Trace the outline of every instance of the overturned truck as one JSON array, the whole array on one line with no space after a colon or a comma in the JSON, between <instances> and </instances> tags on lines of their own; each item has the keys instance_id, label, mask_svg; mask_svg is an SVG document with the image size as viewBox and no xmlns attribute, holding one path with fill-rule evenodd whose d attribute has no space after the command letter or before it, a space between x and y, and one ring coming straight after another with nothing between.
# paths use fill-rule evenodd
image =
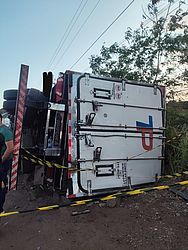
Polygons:
<instances>
[{"instance_id":1,"label":"overturned truck","mask_svg":"<svg viewBox=\"0 0 188 250\"><path fill-rule=\"evenodd\" d=\"M43 92L32 89L28 90L23 124L22 145L22 155L21 166L24 171L35 169L35 184L50 185L57 191L69 197L74 197L86 195L92 195L130 188L129 187L153 182L162 174L164 161L165 87L126 80L99 77L81 73L68 71L60 74L56 84L52 87L52 73L43 73ZM7 99L4 103L4 108L10 113L14 113L14 105L10 106ZM11 99L6 91L5 98ZM29 165L27 158L31 158ZM52 163L52 168L48 162Z\"/></svg>"}]
</instances>

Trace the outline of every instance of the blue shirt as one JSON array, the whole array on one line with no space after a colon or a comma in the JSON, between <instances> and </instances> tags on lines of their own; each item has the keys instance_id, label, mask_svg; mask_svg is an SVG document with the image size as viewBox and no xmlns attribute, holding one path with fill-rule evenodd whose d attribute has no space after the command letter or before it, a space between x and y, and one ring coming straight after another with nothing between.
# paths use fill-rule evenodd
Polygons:
<instances>
[{"instance_id":1,"label":"blue shirt","mask_svg":"<svg viewBox=\"0 0 188 250\"><path fill-rule=\"evenodd\" d=\"M4 136L5 140L5 143L12 140L13 140L13 134L11 130L12 129L10 129L6 126L5 125L1 125L0 128L0 133ZM6 144L5 144L2 146L1 153L0 151L1 155L3 155L6 150L7 146L6 148ZM11 154L8 159L10 159L14 156L12 154Z\"/></svg>"}]
</instances>

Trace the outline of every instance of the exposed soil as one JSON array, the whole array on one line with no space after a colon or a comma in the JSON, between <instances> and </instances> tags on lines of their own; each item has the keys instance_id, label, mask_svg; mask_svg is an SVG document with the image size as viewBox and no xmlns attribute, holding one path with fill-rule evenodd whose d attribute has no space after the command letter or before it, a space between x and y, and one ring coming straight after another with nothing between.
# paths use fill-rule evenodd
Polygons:
<instances>
[{"instance_id":1,"label":"exposed soil","mask_svg":"<svg viewBox=\"0 0 188 250\"><path fill-rule=\"evenodd\" d=\"M147 250L155 249L158 250L188 250L188 206L185 201L167 190L149 192L142 195L134 196L124 199L114 201L114 200L104 203L91 204L87 206L68 207L46 212L38 212L8 216L0 219L0 250L58 250L62 249L66 250L70 249L103 250L119 249L128 250L132 249ZM28 190L21 185L21 190L11 192L7 195L6 208L7 211L12 211L37 207L46 204L56 204L63 201L56 196L49 196L33 190ZM89 208L90 213L72 216L72 211L82 211Z\"/></svg>"}]
</instances>

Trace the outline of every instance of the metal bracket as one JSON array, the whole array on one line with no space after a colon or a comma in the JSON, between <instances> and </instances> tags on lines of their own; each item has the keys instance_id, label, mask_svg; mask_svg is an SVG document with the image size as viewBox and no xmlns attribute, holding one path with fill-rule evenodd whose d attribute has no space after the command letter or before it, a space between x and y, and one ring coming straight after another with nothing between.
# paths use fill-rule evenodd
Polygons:
<instances>
[{"instance_id":1,"label":"metal bracket","mask_svg":"<svg viewBox=\"0 0 188 250\"><path fill-rule=\"evenodd\" d=\"M75 134L75 137L79 139L80 140L86 139L85 138L85 134Z\"/></svg>"},{"instance_id":2,"label":"metal bracket","mask_svg":"<svg viewBox=\"0 0 188 250\"><path fill-rule=\"evenodd\" d=\"M85 120L85 125L87 126L91 126L94 119L96 115L96 113L89 113L91 114L87 114L85 118L86 122Z\"/></svg>"},{"instance_id":3,"label":"metal bracket","mask_svg":"<svg viewBox=\"0 0 188 250\"><path fill-rule=\"evenodd\" d=\"M94 147L94 145L92 141L91 134L85 134L85 144L90 147Z\"/></svg>"},{"instance_id":4,"label":"metal bracket","mask_svg":"<svg viewBox=\"0 0 188 250\"><path fill-rule=\"evenodd\" d=\"M104 106L97 101L92 101L93 112L94 111L98 111L98 107L100 107Z\"/></svg>"},{"instance_id":5,"label":"metal bracket","mask_svg":"<svg viewBox=\"0 0 188 250\"><path fill-rule=\"evenodd\" d=\"M98 147L94 150L93 161L100 161L101 154L102 148L103 147Z\"/></svg>"}]
</instances>

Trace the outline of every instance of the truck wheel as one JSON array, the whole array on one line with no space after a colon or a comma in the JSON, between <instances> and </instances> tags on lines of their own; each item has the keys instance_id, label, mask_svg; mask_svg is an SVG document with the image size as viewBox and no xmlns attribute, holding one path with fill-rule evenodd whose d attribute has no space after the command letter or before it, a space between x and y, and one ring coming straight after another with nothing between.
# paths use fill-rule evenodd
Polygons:
<instances>
[{"instance_id":1,"label":"truck wheel","mask_svg":"<svg viewBox=\"0 0 188 250\"><path fill-rule=\"evenodd\" d=\"M15 110L16 104L16 100L6 100L8 101L4 101L3 104L3 108L8 111L11 111L9 110L14 111Z\"/></svg>"},{"instance_id":2,"label":"truck wheel","mask_svg":"<svg viewBox=\"0 0 188 250\"><path fill-rule=\"evenodd\" d=\"M5 100L16 100L17 98L17 92L19 92L15 89L11 89L9 90L5 90L4 92L4 96L3 96Z\"/></svg>"},{"instance_id":3,"label":"truck wheel","mask_svg":"<svg viewBox=\"0 0 188 250\"><path fill-rule=\"evenodd\" d=\"M29 90L27 94L27 101L37 102L41 102L48 101L48 98L43 95L41 91L37 89L32 88L30 89Z\"/></svg>"}]
</instances>

